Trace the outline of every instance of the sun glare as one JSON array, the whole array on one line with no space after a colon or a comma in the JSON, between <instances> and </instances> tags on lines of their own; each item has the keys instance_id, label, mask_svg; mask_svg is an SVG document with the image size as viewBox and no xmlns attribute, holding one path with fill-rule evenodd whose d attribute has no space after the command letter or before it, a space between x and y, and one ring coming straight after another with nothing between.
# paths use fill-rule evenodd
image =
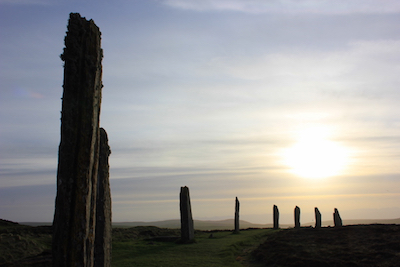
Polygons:
<instances>
[{"instance_id":1,"label":"sun glare","mask_svg":"<svg viewBox=\"0 0 400 267\"><path fill-rule=\"evenodd\" d=\"M285 149L283 157L286 165L291 168L291 172L299 176L307 178L325 178L341 174L346 166L348 159L347 149L336 142L329 140L326 129L320 128L311 128L304 131L299 135L298 142L292 147Z\"/></svg>"}]
</instances>

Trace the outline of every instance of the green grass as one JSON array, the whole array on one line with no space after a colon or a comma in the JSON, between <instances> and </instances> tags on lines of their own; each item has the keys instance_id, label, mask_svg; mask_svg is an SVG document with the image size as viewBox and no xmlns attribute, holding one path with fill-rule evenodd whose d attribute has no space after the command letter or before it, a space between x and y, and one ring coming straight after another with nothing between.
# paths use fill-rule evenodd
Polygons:
<instances>
[{"instance_id":1,"label":"green grass","mask_svg":"<svg viewBox=\"0 0 400 267\"><path fill-rule=\"evenodd\" d=\"M169 240L163 237L180 237L180 229L169 229L150 226L140 226L128 228L113 228L113 238L112 267L127 266L155 266L159 267L182 266L267 266L297 266L397 266L400 260L400 246L398 240L400 240L400 225L361 225L347 226L340 228L323 228L318 230L310 228L276 230L268 229L261 229L243 230L238 234L232 234L232 231L214 231L210 239L211 232L199 231L195 233L196 242L191 244L178 244L177 242L155 241L154 237L160 240ZM0 219L0 266L51 266L51 236L52 228L48 226L33 227L15 224Z\"/></svg>"},{"instance_id":2,"label":"green grass","mask_svg":"<svg viewBox=\"0 0 400 267\"><path fill-rule=\"evenodd\" d=\"M117 238L113 240L112 263L112 267L135 266L139 266L143 267L150 266L164 267L173 266L244 266L240 263L244 251L257 245L268 235L273 231L269 229L256 229L242 231L238 234L233 234L229 231L221 232L214 232L212 238L209 238L210 232L196 232L195 238L197 242L190 244L178 244L175 242L167 242L151 241L144 239L131 239Z\"/></svg>"},{"instance_id":3,"label":"green grass","mask_svg":"<svg viewBox=\"0 0 400 267\"><path fill-rule=\"evenodd\" d=\"M247 260L246 256L268 236L275 231L268 229L261 229L243 230L238 234L232 234L232 231L213 231L210 239L211 232L195 231L195 242L191 244L182 244L172 241L157 241L150 238L171 237L180 238L180 229L169 229L150 226L139 226L130 228L113 228L112 241L113 239L112 262L112 267L129 266L139 266L143 267L150 266L164 267L173 266L243 266L241 262ZM31 227L0 221L0 265L13 263L20 267L19 261L33 261L33 257L39 258L49 266L51 265L47 255L40 258L42 253L51 251L51 227L47 226Z\"/></svg>"}]
</instances>

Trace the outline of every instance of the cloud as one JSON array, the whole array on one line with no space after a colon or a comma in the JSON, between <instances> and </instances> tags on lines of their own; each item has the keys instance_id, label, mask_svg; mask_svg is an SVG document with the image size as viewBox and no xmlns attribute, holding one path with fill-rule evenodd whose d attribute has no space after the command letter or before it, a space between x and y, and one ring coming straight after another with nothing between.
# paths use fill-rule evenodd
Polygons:
<instances>
[{"instance_id":1,"label":"cloud","mask_svg":"<svg viewBox=\"0 0 400 267\"><path fill-rule=\"evenodd\" d=\"M398 74L399 68L398 61L400 57L400 40L379 40L377 41L357 41L348 43L344 48L328 51L290 51L268 54L262 56L246 57L241 56L233 57L219 57L211 60L199 70L204 76L226 76L238 80L253 81L254 88L258 88L256 81L262 81L262 88L274 88L276 96L281 94L286 100L291 96L287 95L288 89L297 102L299 95L304 95L305 90L309 92L320 92L334 96L345 97L374 98L385 97L391 99L398 96L397 85L399 81Z\"/></svg>"},{"instance_id":2,"label":"cloud","mask_svg":"<svg viewBox=\"0 0 400 267\"><path fill-rule=\"evenodd\" d=\"M54 0L0 0L0 6L1 4L10 5L50 5L54 3Z\"/></svg>"},{"instance_id":3,"label":"cloud","mask_svg":"<svg viewBox=\"0 0 400 267\"><path fill-rule=\"evenodd\" d=\"M17 97L28 98L37 99L41 99L45 97L44 95L38 92L36 92L30 89L26 88L16 88L14 91L14 95Z\"/></svg>"},{"instance_id":4,"label":"cloud","mask_svg":"<svg viewBox=\"0 0 400 267\"><path fill-rule=\"evenodd\" d=\"M233 11L249 13L304 13L327 14L335 14L370 13L374 14L379 13L396 13L400 12L400 2L396 0L388 0L384 1L374 0L338 0L334 1L308 0L271 0L267 1L263 0L206 0L202 1L194 0L165 0L164 4L175 8L199 11Z\"/></svg>"}]
</instances>

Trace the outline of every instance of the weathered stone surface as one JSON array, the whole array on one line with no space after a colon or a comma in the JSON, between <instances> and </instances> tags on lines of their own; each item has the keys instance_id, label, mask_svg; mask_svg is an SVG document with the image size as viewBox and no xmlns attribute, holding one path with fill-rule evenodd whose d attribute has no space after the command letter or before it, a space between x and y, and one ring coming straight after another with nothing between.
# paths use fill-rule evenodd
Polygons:
<instances>
[{"instance_id":1,"label":"weathered stone surface","mask_svg":"<svg viewBox=\"0 0 400 267\"><path fill-rule=\"evenodd\" d=\"M342 227L342 220L339 213L337 208L335 208L334 211L333 216L334 222L334 226L337 227Z\"/></svg>"},{"instance_id":2,"label":"weathered stone surface","mask_svg":"<svg viewBox=\"0 0 400 267\"><path fill-rule=\"evenodd\" d=\"M277 206L275 204L273 207L273 228L275 229L279 229L279 211Z\"/></svg>"},{"instance_id":3,"label":"weathered stone surface","mask_svg":"<svg viewBox=\"0 0 400 267\"><path fill-rule=\"evenodd\" d=\"M239 214L240 204L238 199L236 196L235 203L235 209L234 226L234 233L239 233L240 231L239 218Z\"/></svg>"},{"instance_id":4,"label":"weathered stone surface","mask_svg":"<svg viewBox=\"0 0 400 267\"><path fill-rule=\"evenodd\" d=\"M321 214L318 208L316 206L315 209L315 228L321 228L322 225Z\"/></svg>"},{"instance_id":5,"label":"weathered stone surface","mask_svg":"<svg viewBox=\"0 0 400 267\"><path fill-rule=\"evenodd\" d=\"M300 228L301 224L300 226L300 208L297 206L296 205L294 212L294 218L295 224L295 228Z\"/></svg>"},{"instance_id":6,"label":"weathered stone surface","mask_svg":"<svg viewBox=\"0 0 400 267\"><path fill-rule=\"evenodd\" d=\"M98 28L92 20L88 21L75 13L71 13L68 26L64 52L61 57L65 64L64 69L64 78L61 123L61 139L59 149L57 180L57 192L53 225L53 266L93 266L96 200L96 196L99 144L99 121L101 100L102 52L100 45L101 34Z\"/></svg>"},{"instance_id":7,"label":"weathered stone surface","mask_svg":"<svg viewBox=\"0 0 400 267\"><path fill-rule=\"evenodd\" d=\"M96 225L95 238L94 267L111 266L112 229L111 222L112 224L111 195L109 177L109 155L112 153L108 144L108 139L106 131L102 128L100 128L100 144L97 188L96 209Z\"/></svg>"},{"instance_id":8,"label":"weathered stone surface","mask_svg":"<svg viewBox=\"0 0 400 267\"><path fill-rule=\"evenodd\" d=\"M189 188L185 186L186 187L181 187L180 196L180 204L181 226L181 242L185 243L189 243L193 241L194 239L194 226L192 216L190 198L189 192Z\"/></svg>"}]
</instances>

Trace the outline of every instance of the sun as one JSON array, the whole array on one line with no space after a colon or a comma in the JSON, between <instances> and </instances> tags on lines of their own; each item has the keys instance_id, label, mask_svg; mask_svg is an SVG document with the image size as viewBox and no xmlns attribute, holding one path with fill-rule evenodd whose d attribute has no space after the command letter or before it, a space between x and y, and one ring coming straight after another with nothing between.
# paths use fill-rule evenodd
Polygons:
<instances>
[{"instance_id":1,"label":"sun","mask_svg":"<svg viewBox=\"0 0 400 267\"><path fill-rule=\"evenodd\" d=\"M348 150L337 142L329 140L326 129L320 128L311 128L301 132L296 143L291 147L284 150L283 155L284 163L290 168L292 173L298 176L309 178L325 178L341 174L347 165L348 159Z\"/></svg>"}]
</instances>

